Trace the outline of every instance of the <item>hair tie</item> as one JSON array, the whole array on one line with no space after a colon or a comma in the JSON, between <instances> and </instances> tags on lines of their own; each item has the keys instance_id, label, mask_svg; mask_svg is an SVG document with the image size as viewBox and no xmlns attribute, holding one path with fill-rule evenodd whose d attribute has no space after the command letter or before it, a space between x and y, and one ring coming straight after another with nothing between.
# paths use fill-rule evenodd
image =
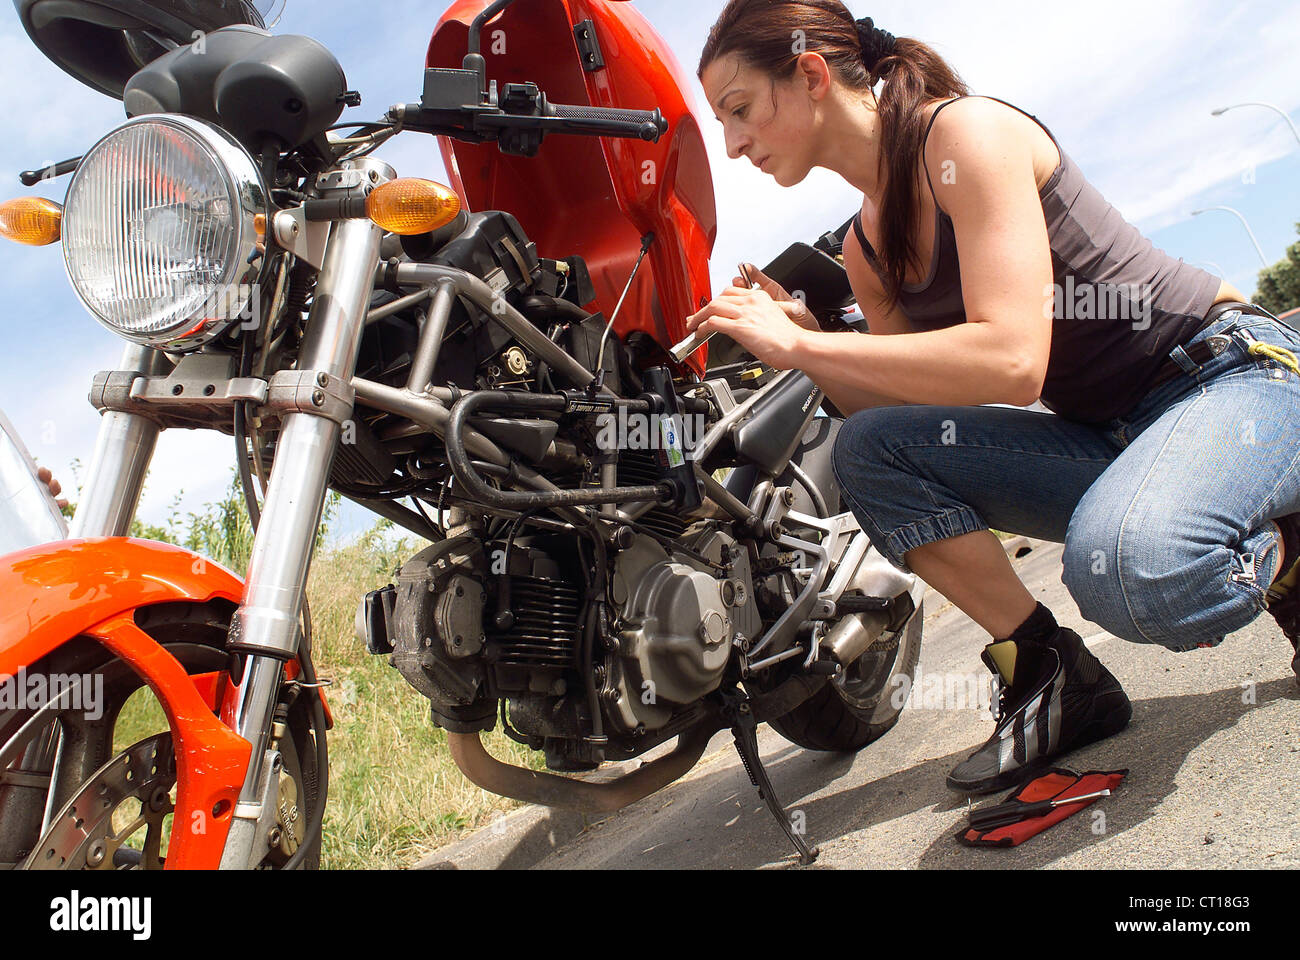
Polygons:
<instances>
[{"instance_id":1,"label":"hair tie","mask_svg":"<svg viewBox=\"0 0 1300 960\"><path fill-rule=\"evenodd\" d=\"M864 65L872 75L876 74L877 68L881 61L893 53L897 38L892 34L875 26L872 18L868 17L855 22L860 43Z\"/></svg>"}]
</instances>

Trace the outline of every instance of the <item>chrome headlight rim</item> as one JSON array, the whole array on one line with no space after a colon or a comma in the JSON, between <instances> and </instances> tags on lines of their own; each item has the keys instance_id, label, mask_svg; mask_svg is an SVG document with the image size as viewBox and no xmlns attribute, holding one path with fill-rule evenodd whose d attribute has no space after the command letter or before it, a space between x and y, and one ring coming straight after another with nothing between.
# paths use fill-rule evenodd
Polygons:
<instances>
[{"instance_id":1,"label":"chrome headlight rim","mask_svg":"<svg viewBox=\"0 0 1300 960\"><path fill-rule=\"evenodd\" d=\"M78 214L76 202L81 175L95 154L111 145L123 132L139 126L162 125L186 134L197 147L204 151L223 181L230 204L230 218L236 234L235 253L219 286L231 291L247 288L249 299L255 300L267 262L265 228L270 216L270 198L260 168L246 148L222 128L203 120L183 114L145 114L131 118L104 135L87 151L72 178L65 199L65 238L69 233L69 212L73 228ZM172 353L192 352L216 339L240 319L238 314L249 306L247 300L225 300L221 316L204 318L203 310L179 320L160 331L142 332L125 329L103 315L81 290L73 275L69 245L64 243L64 267L75 294L87 311L104 327L125 340Z\"/></svg>"}]
</instances>

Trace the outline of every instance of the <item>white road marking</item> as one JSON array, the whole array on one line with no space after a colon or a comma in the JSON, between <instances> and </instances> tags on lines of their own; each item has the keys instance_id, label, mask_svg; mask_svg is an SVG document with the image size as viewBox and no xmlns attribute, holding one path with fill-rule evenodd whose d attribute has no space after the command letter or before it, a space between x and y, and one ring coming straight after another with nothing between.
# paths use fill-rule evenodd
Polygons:
<instances>
[{"instance_id":1,"label":"white road marking","mask_svg":"<svg viewBox=\"0 0 1300 960\"><path fill-rule=\"evenodd\" d=\"M1112 635L1106 632L1102 632L1082 640L1086 647L1093 649L1111 640L1118 639Z\"/></svg>"}]
</instances>

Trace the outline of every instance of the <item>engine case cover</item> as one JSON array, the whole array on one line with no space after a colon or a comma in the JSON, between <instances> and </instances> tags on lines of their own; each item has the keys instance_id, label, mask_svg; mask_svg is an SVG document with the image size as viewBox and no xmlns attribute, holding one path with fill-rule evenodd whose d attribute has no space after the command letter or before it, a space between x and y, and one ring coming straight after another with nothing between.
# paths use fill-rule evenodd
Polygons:
<instances>
[{"instance_id":1,"label":"engine case cover","mask_svg":"<svg viewBox=\"0 0 1300 960\"><path fill-rule=\"evenodd\" d=\"M670 555L655 539L643 536L619 557L612 591L622 610L616 650L612 654L606 698L612 719L627 732L659 729L668 723L676 709L699 700L720 686L738 632L753 637L762 624L754 602L747 551L735 549L735 564L730 576ZM734 539L711 529L686 540L688 547L715 562L722 562L723 548L731 549Z\"/></svg>"},{"instance_id":2,"label":"engine case cover","mask_svg":"<svg viewBox=\"0 0 1300 960\"><path fill-rule=\"evenodd\" d=\"M399 572L389 638L394 650L389 661L411 685L432 702L434 722L456 733L491 729L495 724L496 702L484 696L485 676L480 654L484 643L482 586L488 570L480 539L468 534L437 543L405 563Z\"/></svg>"}]
</instances>

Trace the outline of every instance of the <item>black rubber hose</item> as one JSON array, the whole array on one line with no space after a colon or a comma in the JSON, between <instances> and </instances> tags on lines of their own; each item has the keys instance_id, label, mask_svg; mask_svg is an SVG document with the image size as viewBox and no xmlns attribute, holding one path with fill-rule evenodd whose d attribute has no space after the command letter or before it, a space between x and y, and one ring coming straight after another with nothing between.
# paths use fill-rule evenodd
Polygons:
<instances>
[{"instance_id":1,"label":"black rubber hose","mask_svg":"<svg viewBox=\"0 0 1300 960\"><path fill-rule=\"evenodd\" d=\"M532 295L522 300L522 311L527 315L535 314L548 319L562 319L580 323L592 318L593 314L589 313L570 301L554 297L541 295Z\"/></svg>"},{"instance_id":2,"label":"black rubber hose","mask_svg":"<svg viewBox=\"0 0 1300 960\"><path fill-rule=\"evenodd\" d=\"M481 33L484 26L503 10L511 5L516 0L497 0L481 12L471 23L468 34L468 48L470 54L479 54L481 49Z\"/></svg>"},{"instance_id":3,"label":"black rubber hose","mask_svg":"<svg viewBox=\"0 0 1300 960\"><path fill-rule=\"evenodd\" d=\"M242 491L249 517L252 531L255 535L260 524L260 511L252 478L249 460L251 444L247 435L247 420L249 412L253 406L253 401L235 401L233 427L237 451L237 465ZM251 375L253 338L247 332L241 345L239 366L240 376L245 379ZM260 452L253 448L251 456L260 456Z\"/></svg>"},{"instance_id":4,"label":"black rubber hose","mask_svg":"<svg viewBox=\"0 0 1300 960\"><path fill-rule=\"evenodd\" d=\"M327 722L320 690L313 686L308 688L312 709L312 722L316 734L315 738L319 792L315 815L309 823L302 842L284 866L285 871L297 869L302 863L307 851L322 833L328 794L329 775L327 741ZM318 682L309 650L300 652L299 660L304 681L310 685Z\"/></svg>"}]
</instances>

